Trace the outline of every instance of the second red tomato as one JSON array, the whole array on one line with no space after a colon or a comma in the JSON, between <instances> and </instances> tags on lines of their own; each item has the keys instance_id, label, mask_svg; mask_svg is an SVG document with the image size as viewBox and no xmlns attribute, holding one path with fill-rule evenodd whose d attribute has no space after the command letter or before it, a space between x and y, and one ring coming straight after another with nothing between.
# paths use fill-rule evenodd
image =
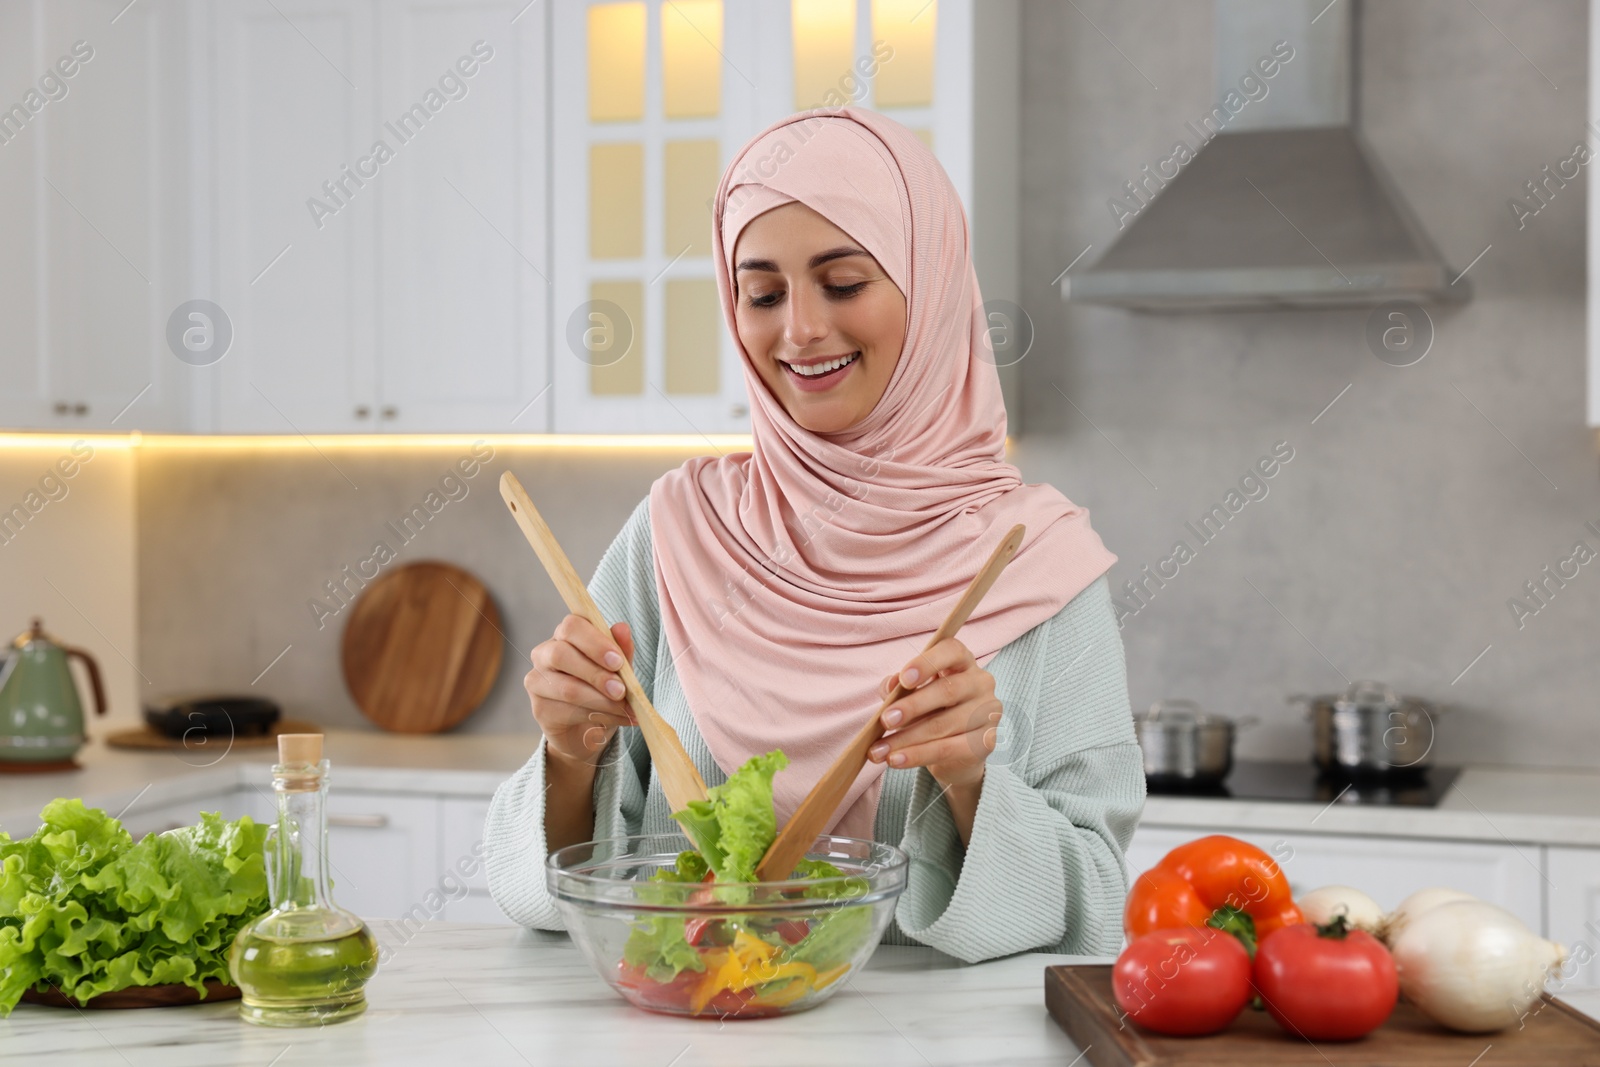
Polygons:
<instances>
[{"instance_id":1,"label":"second red tomato","mask_svg":"<svg viewBox=\"0 0 1600 1067\"><path fill-rule=\"evenodd\" d=\"M1269 1014L1287 1031L1310 1040L1351 1040L1363 1036L1382 1024L1391 1014L1398 996L1397 972L1389 951L1366 931L1346 930L1341 920L1321 928L1307 922L1282 928L1261 941L1254 962L1253 981Z\"/></svg>"}]
</instances>

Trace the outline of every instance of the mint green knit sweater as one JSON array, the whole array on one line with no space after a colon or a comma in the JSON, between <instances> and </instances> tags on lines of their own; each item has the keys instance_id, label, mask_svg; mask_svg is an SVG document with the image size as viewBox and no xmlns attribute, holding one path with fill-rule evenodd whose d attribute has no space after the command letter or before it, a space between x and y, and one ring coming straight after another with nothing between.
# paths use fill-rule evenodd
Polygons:
<instances>
[{"instance_id":1,"label":"mint green knit sweater","mask_svg":"<svg viewBox=\"0 0 1600 1067\"><path fill-rule=\"evenodd\" d=\"M969 963L1028 950L1113 955L1121 946L1121 910L1127 887L1123 856L1143 807L1142 763L1132 729L1123 649L1104 576L1050 618L1006 645L988 664L1004 709L967 848L963 848L947 805L931 775L923 768L886 770L875 826L875 839L899 844L910 856L909 881L883 943L929 945ZM636 646L633 667L652 703L677 733L709 786L726 780L696 726L678 682L659 617L647 496L601 559L589 588L606 620L630 623ZM490 891L505 915L530 928L561 931L564 922L546 888L545 751L542 741L527 764L499 787L491 804L484 835ZM677 832L639 730L620 728L603 754L594 788L595 838Z\"/></svg>"}]
</instances>

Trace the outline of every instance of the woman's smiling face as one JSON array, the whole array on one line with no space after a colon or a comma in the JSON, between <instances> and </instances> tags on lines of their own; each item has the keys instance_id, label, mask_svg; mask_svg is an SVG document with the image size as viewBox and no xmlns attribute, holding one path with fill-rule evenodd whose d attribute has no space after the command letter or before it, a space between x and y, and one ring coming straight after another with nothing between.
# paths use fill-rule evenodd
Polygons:
<instances>
[{"instance_id":1,"label":"woman's smiling face","mask_svg":"<svg viewBox=\"0 0 1600 1067\"><path fill-rule=\"evenodd\" d=\"M876 260L852 238L810 207L795 201L762 213L744 227L735 245L736 325L739 338L764 382L796 422L814 433L833 433L849 429L870 414L888 385L904 344L907 319L906 298ZM812 369L846 359L852 362L821 376L804 376L795 368Z\"/></svg>"}]
</instances>

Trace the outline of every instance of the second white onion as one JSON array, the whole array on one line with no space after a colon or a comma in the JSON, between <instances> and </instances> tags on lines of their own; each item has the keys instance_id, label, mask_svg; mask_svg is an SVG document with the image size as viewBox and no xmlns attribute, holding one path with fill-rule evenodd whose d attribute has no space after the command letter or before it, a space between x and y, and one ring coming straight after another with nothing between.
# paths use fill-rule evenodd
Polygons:
<instances>
[{"instance_id":1,"label":"second white onion","mask_svg":"<svg viewBox=\"0 0 1600 1067\"><path fill-rule=\"evenodd\" d=\"M1485 1032L1503 1029L1517 1023L1542 993L1547 978L1566 958L1563 948L1532 933L1518 918L1503 909L1479 900L1467 899L1438 904L1413 917L1391 936L1390 947L1397 968L1401 993L1431 1019L1447 1027L1465 1032Z\"/></svg>"}]
</instances>

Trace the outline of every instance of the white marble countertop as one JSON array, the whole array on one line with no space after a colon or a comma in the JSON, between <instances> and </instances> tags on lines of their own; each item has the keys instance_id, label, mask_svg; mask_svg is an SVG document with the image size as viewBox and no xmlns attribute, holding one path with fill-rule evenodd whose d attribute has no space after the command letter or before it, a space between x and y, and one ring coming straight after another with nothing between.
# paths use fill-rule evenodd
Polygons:
<instances>
[{"instance_id":1,"label":"white marble countertop","mask_svg":"<svg viewBox=\"0 0 1600 1067\"><path fill-rule=\"evenodd\" d=\"M97 738L77 753L81 770L53 773L0 776L0 828L19 837L33 832L44 804L56 797L82 797L87 805L116 813L137 800L142 807L155 807L270 782L269 766L276 760L276 747L193 748L164 751L113 749ZM538 735L405 735L386 732L332 729L325 731L325 754L332 765L331 787L337 791L406 791L438 795L487 797L534 753Z\"/></svg>"},{"instance_id":2,"label":"white marble countertop","mask_svg":"<svg viewBox=\"0 0 1600 1067\"><path fill-rule=\"evenodd\" d=\"M1600 847L1600 773L1577 770L1518 767L1468 766L1436 808L1386 807L1339 803L1323 804L1256 801L1224 798L1148 797L1141 821L1145 824L1211 830L1300 832Z\"/></svg>"},{"instance_id":3,"label":"white marble countertop","mask_svg":"<svg viewBox=\"0 0 1600 1067\"><path fill-rule=\"evenodd\" d=\"M502 927L430 922L411 935L396 923L374 922L374 931L391 953L367 988L370 1008L361 1016L319 1029L285 1030L258 1027L239 1021L237 1001L171 1008L92 1012L21 1004L0 1026L0 1056L9 1061L65 1067L188 1067L435 1064L511 1067L546 1064L625 1065L632 1067L750 1067L875 1067L1002 1064L1012 1067L1072 1064L1079 1052L1043 1008L1043 970L1047 964L1107 961L1033 953L967 966L930 949L886 946L827 1003L796 1016L731 1022L675 1018L642 1012L626 1004L594 974L565 935Z\"/></svg>"},{"instance_id":4,"label":"white marble countertop","mask_svg":"<svg viewBox=\"0 0 1600 1067\"><path fill-rule=\"evenodd\" d=\"M1478 765L1466 767L1436 809L1155 796L1147 797L1143 823L1215 832L1299 832L1600 847L1600 771ZM144 808L180 802L266 781L265 767L275 759L275 748L238 748L223 752L196 749L161 753L110 749L96 739L79 752L83 770L50 774L0 777L0 828L16 835L33 832L42 805L56 796L75 796L115 814L137 799ZM325 751L333 766L334 791L410 791L424 794L487 797L532 755L537 735L403 735L376 731L327 730Z\"/></svg>"}]
</instances>

